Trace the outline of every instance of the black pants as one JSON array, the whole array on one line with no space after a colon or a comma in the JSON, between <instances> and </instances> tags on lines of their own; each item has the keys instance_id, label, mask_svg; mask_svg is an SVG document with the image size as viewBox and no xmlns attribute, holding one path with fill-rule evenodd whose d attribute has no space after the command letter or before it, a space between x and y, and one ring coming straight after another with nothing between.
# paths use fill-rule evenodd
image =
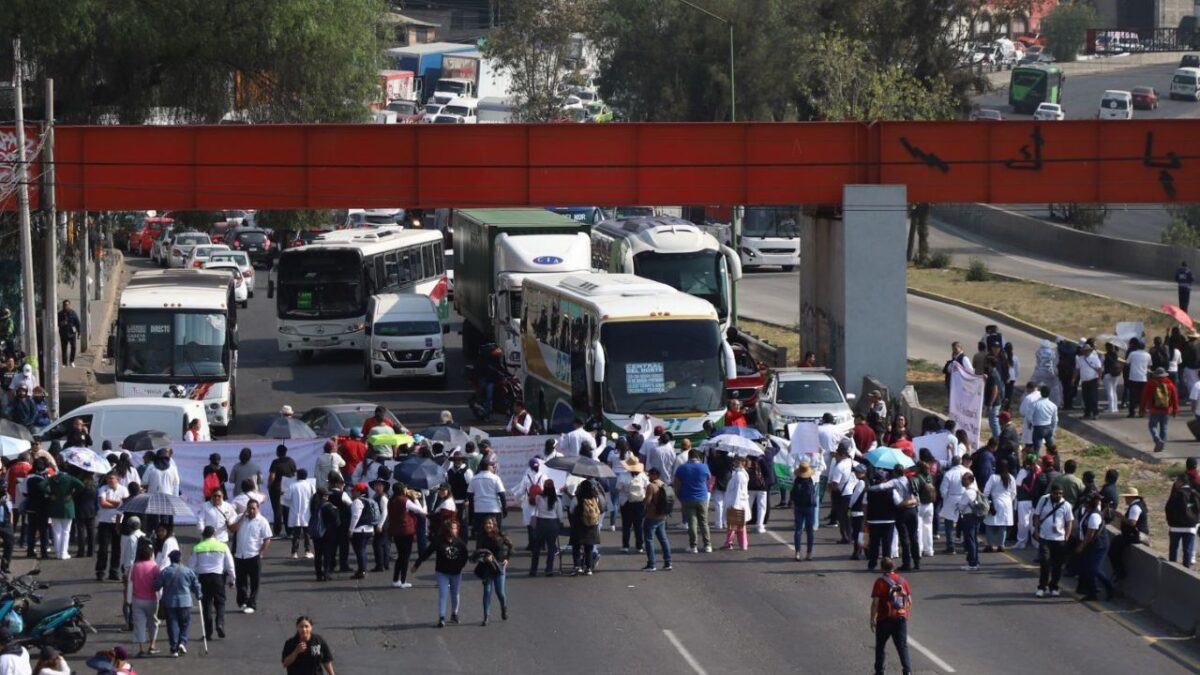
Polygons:
<instances>
[{"instance_id":1,"label":"black pants","mask_svg":"<svg viewBox=\"0 0 1200 675\"><path fill-rule=\"evenodd\" d=\"M1083 412L1085 416L1098 416L1099 412L1099 385L1100 381L1098 378L1082 382L1081 387L1083 402Z\"/></svg>"},{"instance_id":2,"label":"black pants","mask_svg":"<svg viewBox=\"0 0 1200 675\"><path fill-rule=\"evenodd\" d=\"M1142 392L1146 384L1144 381L1140 382L1130 380L1126 388L1129 392L1128 417L1134 417L1137 413L1141 400Z\"/></svg>"},{"instance_id":3,"label":"black pants","mask_svg":"<svg viewBox=\"0 0 1200 675\"><path fill-rule=\"evenodd\" d=\"M110 578L116 578L120 559L120 532L117 525L110 522L106 523L102 522L97 526L98 548L95 566L95 571L98 576L104 574L106 570Z\"/></svg>"},{"instance_id":4,"label":"black pants","mask_svg":"<svg viewBox=\"0 0 1200 675\"><path fill-rule=\"evenodd\" d=\"M287 528L291 531L291 538L292 542L291 549L291 553L296 556L299 552L299 547L301 539L303 539L303 547L306 554L312 551L312 546L310 539L309 531L307 527L296 526L298 527Z\"/></svg>"},{"instance_id":5,"label":"black pants","mask_svg":"<svg viewBox=\"0 0 1200 675\"><path fill-rule=\"evenodd\" d=\"M325 580L331 577L334 571L338 546L337 536L328 534L324 537L314 539L314 548L315 552L314 563L318 580Z\"/></svg>"},{"instance_id":6,"label":"black pants","mask_svg":"<svg viewBox=\"0 0 1200 675\"><path fill-rule=\"evenodd\" d=\"M1185 313L1187 312L1190 300L1190 293L1191 289L1190 286L1178 286L1178 305Z\"/></svg>"},{"instance_id":7,"label":"black pants","mask_svg":"<svg viewBox=\"0 0 1200 675\"><path fill-rule=\"evenodd\" d=\"M631 529L635 540L637 549L643 549L643 526L645 510L645 502L627 502L620 507L622 522L622 548L629 548Z\"/></svg>"},{"instance_id":8,"label":"black pants","mask_svg":"<svg viewBox=\"0 0 1200 675\"><path fill-rule=\"evenodd\" d=\"M75 361L77 342L77 335L60 332L60 340L62 356L62 365L68 366Z\"/></svg>"},{"instance_id":9,"label":"black pants","mask_svg":"<svg viewBox=\"0 0 1200 675\"><path fill-rule=\"evenodd\" d=\"M881 554L886 555L890 554L895 526L894 521L884 523L868 523L869 533L869 541L867 561L869 570L875 568Z\"/></svg>"},{"instance_id":10,"label":"black pants","mask_svg":"<svg viewBox=\"0 0 1200 675\"><path fill-rule=\"evenodd\" d=\"M87 518L75 518L73 522L73 527L75 531L76 543L77 548L76 557L89 557L95 554L95 537L96 531L95 516Z\"/></svg>"},{"instance_id":11,"label":"black pants","mask_svg":"<svg viewBox=\"0 0 1200 675\"><path fill-rule=\"evenodd\" d=\"M204 635L211 639L214 627L224 630L224 616L227 578L224 574L207 573L198 575L202 591L201 606L203 613L203 625Z\"/></svg>"},{"instance_id":12,"label":"black pants","mask_svg":"<svg viewBox=\"0 0 1200 675\"><path fill-rule=\"evenodd\" d=\"M1059 379L1062 387L1063 409L1071 409L1077 392L1077 386L1074 380L1074 369L1067 371L1059 370Z\"/></svg>"},{"instance_id":13,"label":"black pants","mask_svg":"<svg viewBox=\"0 0 1200 675\"><path fill-rule=\"evenodd\" d=\"M261 556L255 556L251 558L235 558L236 588L236 597L238 606L257 608L256 600L260 582L261 564Z\"/></svg>"},{"instance_id":14,"label":"black pants","mask_svg":"<svg viewBox=\"0 0 1200 675\"><path fill-rule=\"evenodd\" d=\"M0 526L0 545L3 548L2 559L0 559L0 571L9 572L14 545L15 534L11 525Z\"/></svg>"},{"instance_id":15,"label":"black pants","mask_svg":"<svg viewBox=\"0 0 1200 675\"><path fill-rule=\"evenodd\" d=\"M367 550L373 538L373 533L363 533L355 532L351 537L354 550L357 568L357 573L366 573Z\"/></svg>"},{"instance_id":16,"label":"black pants","mask_svg":"<svg viewBox=\"0 0 1200 675\"><path fill-rule=\"evenodd\" d=\"M393 582L398 581L402 583L407 582L409 564L415 536L413 535L401 535L392 537L392 542L396 548L397 554L393 574Z\"/></svg>"},{"instance_id":17,"label":"black pants","mask_svg":"<svg viewBox=\"0 0 1200 675\"><path fill-rule=\"evenodd\" d=\"M35 543L40 537L41 557L47 557L49 544L49 520L46 512L27 511L26 520L26 529L27 555L32 558L35 554Z\"/></svg>"},{"instance_id":18,"label":"black pants","mask_svg":"<svg viewBox=\"0 0 1200 675\"><path fill-rule=\"evenodd\" d=\"M348 529L341 529L335 534L336 542L337 552L338 572L349 572L349 554L351 546L350 535Z\"/></svg>"},{"instance_id":19,"label":"black pants","mask_svg":"<svg viewBox=\"0 0 1200 675\"><path fill-rule=\"evenodd\" d=\"M375 568L382 570L386 570L390 568L390 542L386 534L380 533L373 536L372 543L372 552L375 563Z\"/></svg>"},{"instance_id":20,"label":"black pants","mask_svg":"<svg viewBox=\"0 0 1200 675\"><path fill-rule=\"evenodd\" d=\"M874 672L878 675L884 674L885 654L886 645L890 638L897 650L903 673L912 673L907 642L907 619L903 618L882 619L877 622L875 633L875 665Z\"/></svg>"},{"instance_id":21,"label":"black pants","mask_svg":"<svg viewBox=\"0 0 1200 675\"><path fill-rule=\"evenodd\" d=\"M851 521L849 509L850 504L849 497L840 495L835 495L834 507L841 540L854 541L854 533L851 525Z\"/></svg>"},{"instance_id":22,"label":"black pants","mask_svg":"<svg viewBox=\"0 0 1200 675\"><path fill-rule=\"evenodd\" d=\"M919 522L918 511L917 507L897 509L896 525L902 557L903 565L919 567L920 563Z\"/></svg>"},{"instance_id":23,"label":"black pants","mask_svg":"<svg viewBox=\"0 0 1200 675\"><path fill-rule=\"evenodd\" d=\"M287 515L284 508L281 504L281 491L274 489L269 489L268 494L273 515L272 526L273 535L280 535L286 532Z\"/></svg>"},{"instance_id":24,"label":"black pants","mask_svg":"<svg viewBox=\"0 0 1200 675\"><path fill-rule=\"evenodd\" d=\"M1044 590L1058 590L1066 555L1068 542L1062 541L1051 541L1041 540L1039 547L1039 560L1040 564L1039 583L1038 588Z\"/></svg>"}]
</instances>

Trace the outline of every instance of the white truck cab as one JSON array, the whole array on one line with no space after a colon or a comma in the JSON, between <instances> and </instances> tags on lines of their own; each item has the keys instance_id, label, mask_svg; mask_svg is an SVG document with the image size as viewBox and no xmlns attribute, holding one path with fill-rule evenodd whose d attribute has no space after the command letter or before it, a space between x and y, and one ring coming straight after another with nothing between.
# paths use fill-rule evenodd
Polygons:
<instances>
[{"instance_id":1,"label":"white truck cab","mask_svg":"<svg viewBox=\"0 0 1200 675\"><path fill-rule=\"evenodd\" d=\"M427 295L411 293L388 293L373 296L368 304L366 332L370 343L366 352L365 375L369 387L381 379L422 377L436 378L445 383L446 375L446 363L443 336L449 329L439 320L436 304Z\"/></svg>"}]
</instances>

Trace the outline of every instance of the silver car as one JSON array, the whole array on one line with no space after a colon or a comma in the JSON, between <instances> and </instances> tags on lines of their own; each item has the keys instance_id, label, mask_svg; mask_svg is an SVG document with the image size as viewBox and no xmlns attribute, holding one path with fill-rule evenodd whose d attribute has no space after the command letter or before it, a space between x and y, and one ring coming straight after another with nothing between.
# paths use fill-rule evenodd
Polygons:
<instances>
[{"instance_id":1,"label":"silver car","mask_svg":"<svg viewBox=\"0 0 1200 675\"><path fill-rule=\"evenodd\" d=\"M212 244L209 234L195 232L174 233L169 248L169 255L166 260L168 268L182 268L191 252L194 246Z\"/></svg>"}]
</instances>

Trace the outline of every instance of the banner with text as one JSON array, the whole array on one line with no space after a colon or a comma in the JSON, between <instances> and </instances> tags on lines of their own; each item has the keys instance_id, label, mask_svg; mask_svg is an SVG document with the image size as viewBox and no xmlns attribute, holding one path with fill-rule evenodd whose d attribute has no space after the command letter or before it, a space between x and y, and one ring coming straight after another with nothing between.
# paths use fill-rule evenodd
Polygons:
<instances>
[{"instance_id":1,"label":"banner with text","mask_svg":"<svg viewBox=\"0 0 1200 675\"><path fill-rule=\"evenodd\" d=\"M493 437L489 439L497 459L497 472L505 488L509 504L519 504L520 495L515 493L522 480L531 458L542 457L546 440L552 438L560 438L556 435L535 435L527 436Z\"/></svg>"},{"instance_id":2,"label":"banner with text","mask_svg":"<svg viewBox=\"0 0 1200 675\"><path fill-rule=\"evenodd\" d=\"M981 431L981 419L984 396L985 376L970 374L960 363L955 363L952 370L949 397L949 416L956 423L956 428L966 430L968 438L975 449L979 447Z\"/></svg>"},{"instance_id":3,"label":"banner with text","mask_svg":"<svg viewBox=\"0 0 1200 675\"><path fill-rule=\"evenodd\" d=\"M913 438L914 454L919 458L921 449L926 449L941 466L945 467L949 466L954 453L953 448L955 444L951 437L951 432L946 431L933 434L927 434Z\"/></svg>"}]
</instances>

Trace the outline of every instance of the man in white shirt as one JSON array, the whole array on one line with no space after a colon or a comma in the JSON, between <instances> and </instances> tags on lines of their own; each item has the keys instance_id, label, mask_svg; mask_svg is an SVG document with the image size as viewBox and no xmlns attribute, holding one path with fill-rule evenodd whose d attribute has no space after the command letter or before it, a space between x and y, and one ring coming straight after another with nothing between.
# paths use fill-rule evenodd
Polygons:
<instances>
[{"instance_id":1,"label":"man in white shirt","mask_svg":"<svg viewBox=\"0 0 1200 675\"><path fill-rule=\"evenodd\" d=\"M223 487L214 489L208 502L203 506L199 515L197 526L198 531L202 533L205 527L213 526L216 540L228 544L230 540L230 528L236 524L239 517L234 506L225 501Z\"/></svg>"},{"instance_id":2,"label":"man in white shirt","mask_svg":"<svg viewBox=\"0 0 1200 675\"><path fill-rule=\"evenodd\" d=\"M942 506L939 516L944 521L946 544L945 552L952 555L956 552L954 546L954 531L959 518L958 505L965 488L962 483L962 476L969 473L970 455L965 455L961 457L954 457L951 461L951 466L943 474L939 490L942 497Z\"/></svg>"},{"instance_id":3,"label":"man in white shirt","mask_svg":"<svg viewBox=\"0 0 1200 675\"><path fill-rule=\"evenodd\" d=\"M270 547L272 535L271 523L259 512L259 501L250 500L236 530L236 551L234 558L238 607L246 614L253 614L256 609L262 562L262 557Z\"/></svg>"},{"instance_id":4,"label":"man in white shirt","mask_svg":"<svg viewBox=\"0 0 1200 675\"><path fill-rule=\"evenodd\" d=\"M1019 408L1019 412L1022 418L1022 423L1021 440L1022 446L1033 444L1033 427L1031 418L1033 406L1041 397L1041 392L1039 391L1035 382L1031 381L1026 384L1024 397L1022 399Z\"/></svg>"},{"instance_id":5,"label":"man in white shirt","mask_svg":"<svg viewBox=\"0 0 1200 675\"><path fill-rule=\"evenodd\" d=\"M644 444L644 448L646 459L645 465L648 471L652 469L658 469L659 475L665 479L673 477L678 457L672 440L664 433L653 444L649 441Z\"/></svg>"},{"instance_id":6,"label":"man in white shirt","mask_svg":"<svg viewBox=\"0 0 1200 675\"><path fill-rule=\"evenodd\" d=\"M1067 552L1067 542L1070 538L1074 517L1071 506L1063 497L1062 484L1055 483L1051 486L1049 494L1042 496L1035 507L1032 516L1032 531L1039 542L1040 575L1036 597L1044 597L1048 594L1052 597L1060 596L1059 583Z\"/></svg>"},{"instance_id":7,"label":"man in white shirt","mask_svg":"<svg viewBox=\"0 0 1200 675\"><path fill-rule=\"evenodd\" d=\"M570 457L578 456L584 444L595 446L595 439L584 428L584 422L581 418L577 417L572 422L573 429L564 435L562 441L562 452L565 456Z\"/></svg>"},{"instance_id":8,"label":"man in white shirt","mask_svg":"<svg viewBox=\"0 0 1200 675\"><path fill-rule=\"evenodd\" d=\"M502 481L496 473L496 462L489 457L481 463L479 473L473 477L468 487L468 497L472 504L473 518L473 531L477 537L482 531L484 518L495 518L498 528L502 524L505 507L505 489Z\"/></svg>"},{"instance_id":9,"label":"man in white shirt","mask_svg":"<svg viewBox=\"0 0 1200 675\"><path fill-rule=\"evenodd\" d=\"M120 506L129 496L127 488L120 484L118 476L114 473L110 473L105 476L105 484L97 490L98 504L97 525L98 551L95 567L96 580L103 580L106 569L109 581L119 580L118 573L121 545L119 522L120 518Z\"/></svg>"},{"instance_id":10,"label":"man in white shirt","mask_svg":"<svg viewBox=\"0 0 1200 675\"><path fill-rule=\"evenodd\" d=\"M836 429L834 416L828 412L823 414L817 428L818 443L821 451L822 463L828 468L832 468L834 461L834 454L841 438L845 436ZM818 489L818 510L824 499L829 480L828 475L822 474L816 482ZM831 497L831 507L833 501Z\"/></svg>"},{"instance_id":11,"label":"man in white shirt","mask_svg":"<svg viewBox=\"0 0 1200 675\"><path fill-rule=\"evenodd\" d=\"M1152 362L1152 358L1148 351L1142 348L1142 344L1134 339L1130 339L1130 350L1127 354L1126 360L1129 367L1128 408L1129 412L1128 417L1134 417L1137 413L1137 409L1141 400L1142 390L1148 379Z\"/></svg>"},{"instance_id":12,"label":"man in white shirt","mask_svg":"<svg viewBox=\"0 0 1200 675\"><path fill-rule=\"evenodd\" d=\"M1052 442L1058 422L1058 407L1050 397L1050 386L1042 385L1039 390L1041 397L1031 405L1030 423L1033 427L1032 442L1035 452L1040 452L1042 442Z\"/></svg>"},{"instance_id":13,"label":"man in white shirt","mask_svg":"<svg viewBox=\"0 0 1200 675\"><path fill-rule=\"evenodd\" d=\"M330 472L340 472L345 465L345 461L336 451L336 444L331 440L326 442L322 453L315 461L313 477L316 489L327 488L329 480Z\"/></svg>"},{"instance_id":14,"label":"man in white shirt","mask_svg":"<svg viewBox=\"0 0 1200 675\"><path fill-rule=\"evenodd\" d=\"M829 473L828 484L832 496L831 500L833 504L831 512L834 521L839 526L840 538L839 543L843 544L850 543L852 536L849 512L849 502L843 497L849 494L855 480L853 472L854 462L850 459L848 449L843 445L838 445L835 451L834 463Z\"/></svg>"},{"instance_id":15,"label":"man in white shirt","mask_svg":"<svg viewBox=\"0 0 1200 675\"><path fill-rule=\"evenodd\" d=\"M312 500L316 492L315 481L308 478L307 471L301 468L297 470L296 478L281 497L281 504L288 508L286 525L292 539L292 546L291 553L293 560L298 558L300 540L303 539L305 558L312 559L313 555L308 529Z\"/></svg>"},{"instance_id":16,"label":"man in white shirt","mask_svg":"<svg viewBox=\"0 0 1200 675\"><path fill-rule=\"evenodd\" d=\"M1081 346L1080 352L1075 359L1075 378L1081 389L1084 407L1082 420L1097 419L1099 414L1099 385L1103 370L1101 358L1096 354L1092 345L1086 343Z\"/></svg>"}]
</instances>

